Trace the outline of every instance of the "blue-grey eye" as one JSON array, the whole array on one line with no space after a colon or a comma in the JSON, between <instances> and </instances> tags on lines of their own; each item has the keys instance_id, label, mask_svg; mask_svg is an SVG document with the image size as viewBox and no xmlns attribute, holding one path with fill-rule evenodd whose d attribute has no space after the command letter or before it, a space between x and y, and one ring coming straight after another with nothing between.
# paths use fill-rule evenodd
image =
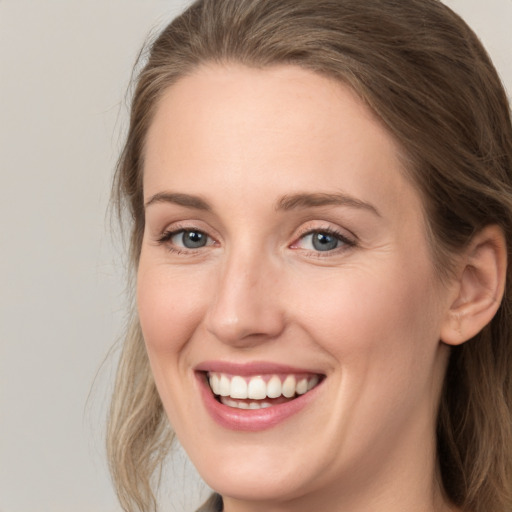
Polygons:
<instances>
[{"instance_id":1,"label":"blue-grey eye","mask_svg":"<svg viewBox=\"0 0 512 512\"><path fill-rule=\"evenodd\" d=\"M184 230L175 234L172 241L175 245L184 247L188 249L194 249L201 248L207 245L208 241L208 236L204 233L200 231L192 230Z\"/></svg>"},{"instance_id":2,"label":"blue-grey eye","mask_svg":"<svg viewBox=\"0 0 512 512\"><path fill-rule=\"evenodd\" d=\"M340 242L339 238L337 236L324 232L311 232L312 240L312 245L315 250L320 251L329 251L337 248Z\"/></svg>"}]
</instances>

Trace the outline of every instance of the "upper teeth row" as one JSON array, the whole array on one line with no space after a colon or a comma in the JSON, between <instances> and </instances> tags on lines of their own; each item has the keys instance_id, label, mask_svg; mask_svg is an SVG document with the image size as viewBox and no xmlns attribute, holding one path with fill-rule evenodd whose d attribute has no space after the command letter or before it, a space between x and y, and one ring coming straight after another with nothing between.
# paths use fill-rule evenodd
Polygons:
<instances>
[{"instance_id":1,"label":"upper teeth row","mask_svg":"<svg viewBox=\"0 0 512 512\"><path fill-rule=\"evenodd\" d=\"M216 395L227 396L237 399L255 399L276 398L282 395L288 398L305 393L317 385L319 381L318 376L297 378L293 375L287 375L282 383L280 376L274 375L267 382L260 376L255 376L250 378L246 378L239 376L231 376L212 372L208 375L210 387Z\"/></svg>"}]
</instances>

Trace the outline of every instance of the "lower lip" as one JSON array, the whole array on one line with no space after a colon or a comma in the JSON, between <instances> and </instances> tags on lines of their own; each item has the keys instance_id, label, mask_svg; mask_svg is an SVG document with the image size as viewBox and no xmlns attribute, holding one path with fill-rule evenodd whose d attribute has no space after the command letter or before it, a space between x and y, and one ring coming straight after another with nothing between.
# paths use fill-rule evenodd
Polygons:
<instances>
[{"instance_id":1,"label":"lower lip","mask_svg":"<svg viewBox=\"0 0 512 512\"><path fill-rule=\"evenodd\" d=\"M273 427L283 422L300 411L313 400L321 383L311 390L304 394L290 401L280 404L265 408L253 410L233 408L225 405L216 400L209 386L203 373L198 373L197 375L199 382L202 398L207 410L213 419L223 427L231 430L242 431L262 431Z\"/></svg>"}]
</instances>

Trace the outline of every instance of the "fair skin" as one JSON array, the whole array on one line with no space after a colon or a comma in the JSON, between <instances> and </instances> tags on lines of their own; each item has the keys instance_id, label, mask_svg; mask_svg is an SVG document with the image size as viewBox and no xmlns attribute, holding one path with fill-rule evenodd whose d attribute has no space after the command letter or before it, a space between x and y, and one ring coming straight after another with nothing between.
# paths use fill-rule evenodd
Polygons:
<instances>
[{"instance_id":1,"label":"fair skin","mask_svg":"<svg viewBox=\"0 0 512 512\"><path fill-rule=\"evenodd\" d=\"M143 182L146 222L139 267L137 297L140 320L155 381L169 420L186 451L208 484L223 495L225 512L260 511L441 512L451 510L439 487L435 458L435 416L449 349L440 339L456 345L472 335L460 326L465 314L453 315L454 307L462 307L460 281L440 282L434 271L419 194L404 176L396 142L350 88L293 66L258 70L236 65L204 66L170 87L161 100L147 136ZM312 390L284 404L253 410L235 408L233 403L264 401L231 397L230 405L220 404L206 381L214 373L232 378L239 373L245 382L260 376L266 384L277 372L282 382L289 375L314 383ZM465 289L465 297L470 297L476 273ZM285 409L296 400L301 407ZM488 243L477 245L484 253Z\"/></svg>"}]
</instances>

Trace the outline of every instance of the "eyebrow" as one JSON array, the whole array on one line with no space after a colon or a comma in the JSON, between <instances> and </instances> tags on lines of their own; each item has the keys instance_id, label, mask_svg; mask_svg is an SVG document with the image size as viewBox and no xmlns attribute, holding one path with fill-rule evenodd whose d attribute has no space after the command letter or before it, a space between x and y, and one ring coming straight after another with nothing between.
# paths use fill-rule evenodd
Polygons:
<instances>
[{"instance_id":1,"label":"eyebrow","mask_svg":"<svg viewBox=\"0 0 512 512\"><path fill-rule=\"evenodd\" d=\"M380 217L381 215L375 206L343 193L330 194L326 193L297 193L299 194L286 195L279 199L275 208L278 211L288 211L298 209L305 209L314 207L331 206L345 206L354 208L367 210ZM182 193L160 192L150 197L150 198L145 204L145 208L153 204L160 203L170 203L194 209L206 211L212 211L211 207L205 200L198 196Z\"/></svg>"},{"instance_id":2,"label":"eyebrow","mask_svg":"<svg viewBox=\"0 0 512 512\"><path fill-rule=\"evenodd\" d=\"M150 198L145 204L145 208L156 203L171 203L190 208L207 211L211 211L211 206L203 199L197 196L180 193L160 192L150 197Z\"/></svg>"},{"instance_id":3,"label":"eyebrow","mask_svg":"<svg viewBox=\"0 0 512 512\"><path fill-rule=\"evenodd\" d=\"M276 210L282 210L287 211L295 209L304 209L313 207L330 206L346 206L354 208L367 210L380 217L381 216L377 208L370 203L362 201L349 195L342 193L329 194L327 193L297 193L299 194L287 195L281 198L277 203Z\"/></svg>"}]
</instances>

